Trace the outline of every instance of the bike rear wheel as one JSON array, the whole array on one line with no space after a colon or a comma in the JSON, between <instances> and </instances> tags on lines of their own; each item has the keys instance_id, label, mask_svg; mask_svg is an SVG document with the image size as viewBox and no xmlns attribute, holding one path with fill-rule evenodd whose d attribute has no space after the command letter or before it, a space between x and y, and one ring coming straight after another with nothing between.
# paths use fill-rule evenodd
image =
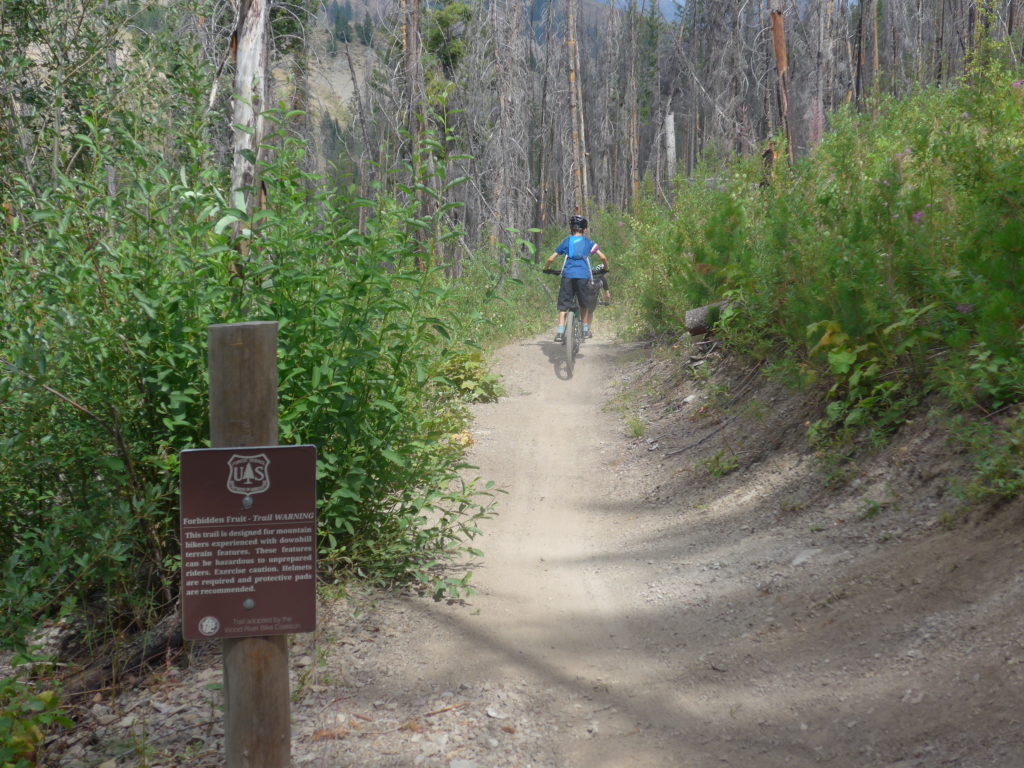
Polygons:
<instances>
[{"instance_id":1,"label":"bike rear wheel","mask_svg":"<svg viewBox=\"0 0 1024 768\"><path fill-rule=\"evenodd\" d=\"M578 323L575 312L570 310L566 314L565 322L566 322L564 338L565 357L568 377L573 375L576 352L578 348L577 333Z\"/></svg>"}]
</instances>

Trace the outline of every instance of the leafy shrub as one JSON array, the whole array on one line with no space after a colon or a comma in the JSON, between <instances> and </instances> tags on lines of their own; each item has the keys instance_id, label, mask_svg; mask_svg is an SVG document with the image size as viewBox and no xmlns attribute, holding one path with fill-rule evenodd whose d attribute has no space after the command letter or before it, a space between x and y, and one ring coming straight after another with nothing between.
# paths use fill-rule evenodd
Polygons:
<instances>
[{"instance_id":1,"label":"leafy shrub","mask_svg":"<svg viewBox=\"0 0 1024 768\"><path fill-rule=\"evenodd\" d=\"M0 394L5 416L0 429L0 557L5 575L0 602L6 618L2 641L14 644L39 617L101 604L98 628L139 624L172 604L177 591L177 456L180 449L208 445L206 339L208 325L261 319L279 321L279 419L282 444L309 443L319 446L318 480L322 557L327 564L385 581L442 579L437 567L477 534L476 522L487 513L488 490L463 479L462 445L450 437L463 429L465 384L494 395L496 383L458 340L465 330L449 308L450 287L440 269L420 269L421 233L441 230L393 198L379 198L362 234L356 231L327 192L310 193L309 178L300 171L303 146L287 136L285 115L271 143L279 149L262 173L275 205L249 219L221 197L217 172L174 171L155 153L134 161L146 173L121 183L112 197L102 181L105 169L65 179L41 196L24 187L16 208L25 226L2 230L3 313L12 320L0 331ZM243 262L232 238L236 220L251 242Z\"/></svg>"},{"instance_id":2,"label":"leafy shrub","mask_svg":"<svg viewBox=\"0 0 1024 768\"><path fill-rule=\"evenodd\" d=\"M969 75L954 87L928 89L906 99L881 99L871 115L840 109L818 148L792 168L780 168L770 184L763 183L757 158L736 158L725 166L699 170L697 179L676 187L676 201L669 212L650 200L638 206L633 218L633 242L622 258L644 331L675 334L682 331L685 310L725 298L731 302L719 332L735 347L760 359L786 357L803 381L825 381L828 401L823 417L812 428L812 438L823 440L869 428L877 438L900 424L907 409L929 391L940 388L958 406L994 413L1024 400L1024 303L1020 299L1024 268L1024 76L986 48L973 62Z\"/></svg>"},{"instance_id":3,"label":"leafy shrub","mask_svg":"<svg viewBox=\"0 0 1024 768\"><path fill-rule=\"evenodd\" d=\"M47 732L56 727L72 727L72 722L60 711L58 694L53 690L45 689L26 681L22 675L16 674L0 680L0 765L4 768L28 768L37 765L37 750ZM16 669L28 661L23 657L15 657L14 664Z\"/></svg>"},{"instance_id":4,"label":"leafy shrub","mask_svg":"<svg viewBox=\"0 0 1024 768\"><path fill-rule=\"evenodd\" d=\"M986 420L970 420L959 417L954 420L954 434L963 444L967 445L974 460L974 473L963 490L966 496L971 499L990 497L1012 498L1024 493L1024 413L1018 405L1015 411L1003 419L993 422Z\"/></svg>"},{"instance_id":5,"label":"leafy shrub","mask_svg":"<svg viewBox=\"0 0 1024 768\"><path fill-rule=\"evenodd\" d=\"M719 478L736 471L739 467L739 460L736 454L730 449L723 448L711 456L699 462L712 477Z\"/></svg>"},{"instance_id":6,"label":"leafy shrub","mask_svg":"<svg viewBox=\"0 0 1024 768\"><path fill-rule=\"evenodd\" d=\"M496 402L504 392L500 377L491 372L481 351L453 354L438 371L444 382L450 385L465 402Z\"/></svg>"},{"instance_id":7,"label":"leafy shrub","mask_svg":"<svg viewBox=\"0 0 1024 768\"><path fill-rule=\"evenodd\" d=\"M532 261L506 253L505 265L484 256L475 256L462 262L462 275L450 285L446 304L451 317L459 319L460 335L467 347L489 350L501 344L536 333L553 321L554 298L550 295L552 279L542 273ZM533 245L520 240L523 251L532 253Z\"/></svg>"}]
</instances>

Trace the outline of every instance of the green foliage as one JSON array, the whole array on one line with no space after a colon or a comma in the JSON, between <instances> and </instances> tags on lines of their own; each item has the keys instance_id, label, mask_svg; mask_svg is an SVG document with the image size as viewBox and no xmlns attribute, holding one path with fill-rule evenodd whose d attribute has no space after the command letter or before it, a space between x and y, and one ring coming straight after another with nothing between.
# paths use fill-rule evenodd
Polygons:
<instances>
[{"instance_id":1,"label":"green foliage","mask_svg":"<svg viewBox=\"0 0 1024 768\"><path fill-rule=\"evenodd\" d=\"M354 34L350 20L338 15L333 32L332 40L337 42L346 43L350 42L353 38Z\"/></svg>"},{"instance_id":2,"label":"green foliage","mask_svg":"<svg viewBox=\"0 0 1024 768\"><path fill-rule=\"evenodd\" d=\"M270 316L286 319L281 338L281 440L286 443L310 442L320 446L321 523L326 561L390 581L424 566L423 559L451 553L460 535L475 535L472 524L463 522L464 511L473 519L482 512L471 512L473 489L459 481L461 447L450 439L462 427L464 413L450 404L464 393L441 373L454 349L454 330L444 308L447 292L439 270L419 271L413 235L422 224L410 211L397 207L369 223L366 236L345 232L344 222L328 222L329 241L324 242L316 210L303 214L304 201L298 197L284 218L290 225L267 235L266 248L288 247L291 257L261 277L274 285ZM438 511L451 499L460 514ZM323 259L321 253L337 253L336 259Z\"/></svg>"},{"instance_id":3,"label":"green foliage","mask_svg":"<svg viewBox=\"0 0 1024 768\"><path fill-rule=\"evenodd\" d=\"M448 304L451 314L461 320L465 338L486 349L534 334L551 325L554 319L555 298L549 276L543 275L533 262L511 258L505 268L485 256L473 258L462 264L462 275L452 284Z\"/></svg>"},{"instance_id":4,"label":"green foliage","mask_svg":"<svg viewBox=\"0 0 1024 768\"><path fill-rule=\"evenodd\" d=\"M206 127L203 106L208 97L211 72L196 40L169 32L182 22L183 7L162 5L151 9L97 0L51 6L32 0L5 4L0 19L0 77L7 85L7 97L16 108L0 111L0 132L13 140L0 142L0 165L8 171L0 180L0 201L7 205L7 216L18 216L19 183L40 194L61 175L89 174L98 167L127 170L144 156L139 148L159 149L166 158L179 158L186 147L197 149L194 142ZM111 56L110 40L124 41L116 61ZM143 26L161 28L161 35L147 34ZM96 179L104 185L112 179Z\"/></svg>"},{"instance_id":5,"label":"green foliage","mask_svg":"<svg viewBox=\"0 0 1024 768\"><path fill-rule=\"evenodd\" d=\"M375 29L369 13L366 13L362 23L357 23L355 26L356 37L361 44L368 47L373 47Z\"/></svg>"},{"instance_id":6,"label":"green foliage","mask_svg":"<svg viewBox=\"0 0 1024 768\"><path fill-rule=\"evenodd\" d=\"M443 130L430 121L395 193L368 200L336 197L320 178L303 172L306 149L289 126L301 114L270 110L265 162L259 170L271 204L251 214L225 194L227 171L214 160L224 117L207 108L211 73L197 41L181 33L183 6L163 6L146 17L147 29L133 27L116 62L97 74L94 64L125 23L120 5L86 2L81 25L71 28L36 2L6 5L0 23L0 71L19 110L0 110L0 131L20 139L0 145L6 175L0 179L0 308L7 322L0 328L0 608L0 646L22 648L38 621L54 616L85 617L86 641L141 627L173 606L178 591L177 478L179 450L208 444L206 338L209 324L271 319L279 322L279 418L281 442L317 444L321 563L384 583L417 583L440 599L471 589L471 573L452 575L445 566L459 554L480 555L472 545L495 492L465 468L467 401L496 398L501 388L478 349L529 324L541 281L514 279L519 262L509 257L507 267L465 257L466 279L456 284L440 265L455 249L460 234L448 228L450 192L462 179L448 177ZM305 4L275 5L274 30L279 42L296 37ZM356 30L367 44L374 33L368 16ZM333 17L351 19L348 4Z\"/></svg>"},{"instance_id":7,"label":"green foliage","mask_svg":"<svg viewBox=\"0 0 1024 768\"><path fill-rule=\"evenodd\" d=\"M500 377L491 372L482 352L474 351L455 354L448 358L438 372L442 379L461 395L461 399L467 402L496 402L504 393Z\"/></svg>"},{"instance_id":8,"label":"green foliage","mask_svg":"<svg viewBox=\"0 0 1024 768\"><path fill-rule=\"evenodd\" d=\"M861 515L861 519L866 520L870 520L879 517L885 507L882 503L869 499L865 499L863 503L863 511Z\"/></svg>"},{"instance_id":9,"label":"green foliage","mask_svg":"<svg viewBox=\"0 0 1024 768\"><path fill-rule=\"evenodd\" d=\"M436 220L418 218L410 205L379 198L361 234L338 211L343 207L299 170L304 147L286 132L287 115L271 116L281 127L268 141L278 149L261 173L275 205L250 217L224 200L218 171L171 169L163 157L140 146L113 193L105 183L105 167L61 178L42 195L15 179L17 223L2 229L3 314L11 320L0 331L0 398L5 416L0 429L0 551L4 644L16 644L39 618L102 604L96 629L145 624L160 605L170 605L177 590L177 453L207 443L205 339L207 325L257 319L279 320L279 412L281 443L312 443L319 447L318 483L324 563L387 582L415 579L444 583L438 565L464 549L487 512L488 490L462 478L463 398L497 395L497 382L459 340L463 318L450 313L450 286L440 269L421 269L423 250L446 235ZM84 138L99 157L107 153L113 137L100 131ZM242 262L232 235L236 221L250 244Z\"/></svg>"},{"instance_id":10,"label":"green foliage","mask_svg":"<svg viewBox=\"0 0 1024 768\"><path fill-rule=\"evenodd\" d=\"M1024 359L1018 356L1010 357L994 353L982 341L967 350L966 356L950 361L940 373L946 392L954 402L963 407L971 407L986 412L998 411L1010 404L1024 402Z\"/></svg>"},{"instance_id":11,"label":"green foliage","mask_svg":"<svg viewBox=\"0 0 1024 768\"><path fill-rule=\"evenodd\" d=\"M1000 421L956 419L953 425L959 440L968 446L975 461L975 472L964 489L965 496L972 500L994 496L1012 498L1024 493L1024 411L1018 406L1015 412Z\"/></svg>"},{"instance_id":12,"label":"green foliage","mask_svg":"<svg viewBox=\"0 0 1024 768\"><path fill-rule=\"evenodd\" d=\"M671 211L650 200L637 206L633 218L633 243L620 258L625 286L637 308L636 329L650 333L679 332L686 310L726 298L732 302L719 327L725 341L758 359L769 359L792 380L825 382L829 405L811 435L826 441L867 428L876 437L894 429L923 394L939 389L960 406L992 413L1024 400L1024 303L1020 299L1024 264L1024 77L990 52L975 58L968 76L954 88L928 90L901 100L881 100L871 116L844 109L833 116L831 130L809 157L767 179L758 158L706 159L692 181L679 183Z\"/></svg>"},{"instance_id":13,"label":"green foliage","mask_svg":"<svg viewBox=\"0 0 1024 768\"><path fill-rule=\"evenodd\" d=\"M269 16L270 32L275 50L282 54L296 54L302 51L304 44L305 27L308 26L312 7L308 0L275 0L271 4Z\"/></svg>"},{"instance_id":14,"label":"green foliage","mask_svg":"<svg viewBox=\"0 0 1024 768\"><path fill-rule=\"evenodd\" d=\"M936 306L932 305L918 310L905 311L900 320L887 326L876 336L877 340L853 346L849 338L834 321L824 321L808 326L808 337L821 337L811 350L811 356L820 351L825 353L834 382L828 392L829 401L824 418L812 425L810 432L812 439L820 439L825 432L834 427L859 428L870 423L872 430L883 433L892 430L901 423L905 413L918 401L926 385L919 380L923 370L922 355L939 337L922 322Z\"/></svg>"},{"instance_id":15,"label":"green foliage","mask_svg":"<svg viewBox=\"0 0 1024 768\"><path fill-rule=\"evenodd\" d=\"M469 4L455 0L442 0L441 5L427 13L424 37L424 46L427 52L434 56L440 64L445 77L451 79L467 51L466 33L468 24L472 20L473 10Z\"/></svg>"},{"instance_id":16,"label":"green foliage","mask_svg":"<svg viewBox=\"0 0 1024 768\"><path fill-rule=\"evenodd\" d=\"M730 449L721 449L707 459L701 460L701 464L710 475L717 478L722 477L735 471L739 468L739 460L736 454Z\"/></svg>"},{"instance_id":17,"label":"green foliage","mask_svg":"<svg viewBox=\"0 0 1024 768\"><path fill-rule=\"evenodd\" d=\"M4 768L29 768L38 764L36 753L46 734L56 727L71 727L72 723L61 711L56 691L29 681L26 675L16 674L0 680L0 765ZM13 662L16 670L28 660L24 657L16 657Z\"/></svg>"}]
</instances>

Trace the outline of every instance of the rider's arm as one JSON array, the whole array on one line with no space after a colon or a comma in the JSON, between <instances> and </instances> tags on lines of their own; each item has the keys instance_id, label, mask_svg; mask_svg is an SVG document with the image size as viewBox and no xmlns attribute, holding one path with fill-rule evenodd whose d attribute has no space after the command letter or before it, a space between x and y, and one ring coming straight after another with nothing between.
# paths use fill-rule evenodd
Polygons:
<instances>
[{"instance_id":1,"label":"rider's arm","mask_svg":"<svg viewBox=\"0 0 1024 768\"><path fill-rule=\"evenodd\" d=\"M599 249L593 252L600 258L603 263L604 267L607 269L609 266L607 257Z\"/></svg>"},{"instance_id":2,"label":"rider's arm","mask_svg":"<svg viewBox=\"0 0 1024 768\"><path fill-rule=\"evenodd\" d=\"M550 267L550 266L554 261L558 255L557 252L553 252L550 257L546 260L545 268Z\"/></svg>"}]
</instances>

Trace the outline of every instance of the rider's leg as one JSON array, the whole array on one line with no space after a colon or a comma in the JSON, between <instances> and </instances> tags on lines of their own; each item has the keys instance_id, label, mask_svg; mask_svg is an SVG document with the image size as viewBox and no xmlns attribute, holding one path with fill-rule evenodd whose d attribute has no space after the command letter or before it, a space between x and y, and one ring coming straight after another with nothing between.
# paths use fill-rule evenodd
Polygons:
<instances>
[{"instance_id":1,"label":"rider's leg","mask_svg":"<svg viewBox=\"0 0 1024 768\"><path fill-rule=\"evenodd\" d=\"M594 312L599 296L599 285L593 281L583 281L580 290L579 298L581 307L581 321L583 325L584 337L588 339L591 335L591 327L594 317Z\"/></svg>"},{"instance_id":2,"label":"rider's leg","mask_svg":"<svg viewBox=\"0 0 1024 768\"><path fill-rule=\"evenodd\" d=\"M571 279L563 277L560 284L557 303L558 313L558 328L555 341L559 342L563 340L565 331L566 321L566 316L568 308L572 306L573 286Z\"/></svg>"},{"instance_id":3,"label":"rider's leg","mask_svg":"<svg viewBox=\"0 0 1024 768\"><path fill-rule=\"evenodd\" d=\"M589 284L586 279L581 279L576 281L575 288L575 294L578 305L580 309L580 320L582 328L583 336L586 339L589 331L589 301L588 290Z\"/></svg>"},{"instance_id":4,"label":"rider's leg","mask_svg":"<svg viewBox=\"0 0 1024 768\"><path fill-rule=\"evenodd\" d=\"M566 319L566 311L559 311L557 335L561 336L565 333Z\"/></svg>"}]
</instances>

